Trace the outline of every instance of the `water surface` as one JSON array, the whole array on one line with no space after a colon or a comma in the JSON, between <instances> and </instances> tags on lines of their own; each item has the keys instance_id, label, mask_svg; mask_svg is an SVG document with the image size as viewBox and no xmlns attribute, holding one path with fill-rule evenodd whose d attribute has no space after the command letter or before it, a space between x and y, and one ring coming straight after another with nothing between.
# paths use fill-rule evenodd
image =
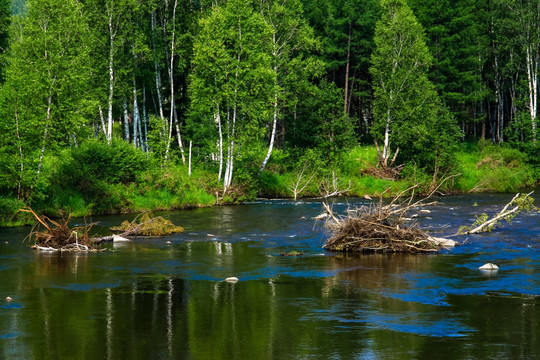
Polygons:
<instances>
[{"instance_id":1,"label":"water surface","mask_svg":"<svg viewBox=\"0 0 540 360\"><path fill-rule=\"evenodd\" d=\"M22 242L31 228L0 229L0 358L26 359L418 359L540 358L540 275L540 214L521 214L513 223L491 233L458 238L464 245L437 255L380 255L358 256L330 253L321 249L326 236L320 225L310 218L321 212L321 202L314 200L301 201L260 201L245 205L165 213L173 222L186 228L186 232L162 238L138 238L131 242L108 246L108 251L96 254L46 254L33 252ZM481 195L438 198L441 204L431 208L431 214L420 214L417 222L436 236L446 236L473 222L476 213L498 211L512 195ZM133 216L99 217L98 231L105 234L107 228ZM338 212L367 201L337 199L333 209ZM497 263L501 269L496 273L483 273L477 268L487 262ZM292 250L303 250L304 256L286 257L280 254ZM229 276L239 277L238 283L223 282Z\"/></svg>"}]
</instances>

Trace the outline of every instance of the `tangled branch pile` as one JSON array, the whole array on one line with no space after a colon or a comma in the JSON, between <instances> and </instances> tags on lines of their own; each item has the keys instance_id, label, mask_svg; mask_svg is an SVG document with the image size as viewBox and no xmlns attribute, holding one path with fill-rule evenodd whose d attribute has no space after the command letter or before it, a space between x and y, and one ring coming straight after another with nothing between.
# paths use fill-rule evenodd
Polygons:
<instances>
[{"instance_id":1,"label":"tangled branch pile","mask_svg":"<svg viewBox=\"0 0 540 360\"><path fill-rule=\"evenodd\" d=\"M68 224L70 219L63 219L60 223L52 220L45 216L39 216L31 209L21 209L20 211L32 213L37 221L29 234L28 239L34 242L33 248L41 250L56 251L97 251L88 234L94 224L90 224L85 226L70 228Z\"/></svg>"},{"instance_id":2,"label":"tangled branch pile","mask_svg":"<svg viewBox=\"0 0 540 360\"><path fill-rule=\"evenodd\" d=\"M441 247L450 247L455 245L455 241L430 236L419 228L417 224L405 224L405 216L411 209L434 204L425 202L431 195L413 203L414 191L415 186L399 194L387 205L383 205L382 198L377 205L365 206L349 211L348 217L336 218L327 204L324 205L329 215L325 224L331 235L323 247L328 250L337 251L367 253L393 253L397 252L416 253L437 252ZM411 191L411 196L403 202L398 201L407 191Z\"/></svg>"},{"instance_id":3,"label":"tangled branch pile","mask_svg":"<svg viewBox=\"0 0 540 360\"><path fill-rule=\"evenodd\" d=\"M130 222L126 220L118 227L111 227L110 230L114 232L121 232L123 236L161 236L184 231L184 228L174 225L171 221L160 216L153 217L148 213L143 213L142 216L136 218Z\"/></svg>"}]
</instances>

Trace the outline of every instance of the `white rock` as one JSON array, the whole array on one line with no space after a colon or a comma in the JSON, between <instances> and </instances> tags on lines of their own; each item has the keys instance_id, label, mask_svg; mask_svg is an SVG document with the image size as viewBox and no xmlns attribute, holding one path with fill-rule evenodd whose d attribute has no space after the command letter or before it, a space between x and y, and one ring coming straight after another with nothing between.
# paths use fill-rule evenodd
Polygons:
<instances>
[{"instance_id":1,"label":"white rock","mask_svg":"<svg viewBox=\"0 0 540 360\"><path fill-rule=\"evenodd\" d=\"M450 239L437 237L429 236L428 239L429 240L433 242L438 246L445 247L455 247L457 244L457 242L453 240Z\"/></svg>"},{"instance_id":2,"label":"white rock","mask_svg":"<svg viewBox=\"0 0 540 360\"><path fill-rule=\"evenodd\" d=\"M420 216L418 214L414 214L410 217L413 218L417 218Z\"/></svg>"},{"instance_id":3,"label":"white rock","mask_svg":"<svg viewBox=\"0 0 540 360\"><path fill-rule=\"evenodd\" d=\"M119 235L113 235L113 242L123 242L130 241L130 240Z\"/></svg>"},{"instance_id":4,"label":"white rock","mask_svg":"<svg viewBox=\"0 0 540 360\"><path fill-rule=\"evenodd\" d=\"M495 264L491 263L487 263L478 268L483 271L495 271L499 270L499 267Z\"/></svg>"},{"instance_id":5,"label":"white rock","mask_svg":"<svg viewBox=\"0 0 540 360\"><path fill-rule=\"evenodd\" d=\"M8 301L8 302L14 300L12 298L8 296L8 298L7 296L5 300Z\"/></svg>"},{"instance_id":6,"label":"white rock","mask_svg":"<svg viewBox=\"0 0 540 360\"><path fill-rule=\"evenodd\" d=\"M364 199L368 200L372 200L372 198L368 195L366 194L362 197L364 197Z\"/></svg>"},{"instance_id":7,"label":"white rock","mask_svg":"<svg viewBox=\"0 0 540 360\"><path fill-rule=\"evenodd\" d=\"M425 214L430 214L431 212L432 211L425 209L423 209L419 211L420 213Z\"/></svg>"},{"instance_id":8,"label":"white rock","mask_svg":"<svg viewBox=\"0 0 540 360\"><path fill-rule=\"evenodd\" d=\"M223 281L230 282L237 282L240 280L236 277L229 277L227 278Z\"/></svg>"}]
</instances>

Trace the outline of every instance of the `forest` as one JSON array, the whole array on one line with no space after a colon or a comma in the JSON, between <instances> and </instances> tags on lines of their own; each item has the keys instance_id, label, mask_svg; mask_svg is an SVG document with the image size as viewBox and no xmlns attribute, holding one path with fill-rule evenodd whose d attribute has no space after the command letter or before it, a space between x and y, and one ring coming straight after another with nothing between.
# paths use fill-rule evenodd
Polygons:
<instances>
[{"instance_id":1,"label":"forest","mask_svg":"<svg viewBox=\"0 0 540 360\"><path fill-rule=\"evenodd\" d=\"M0 0L0 226L25 223L29 219L17 210L28 206L50 216L103 214L148 210L166 210L240 202L257 198L391 194L419 182L428 193L446 177L456 175L441 188L441 192L506 191L536 186L540 178L540 148L538 136L538 111L540 67L540 0L162 0Z\"/></svg>"}]
</instances>

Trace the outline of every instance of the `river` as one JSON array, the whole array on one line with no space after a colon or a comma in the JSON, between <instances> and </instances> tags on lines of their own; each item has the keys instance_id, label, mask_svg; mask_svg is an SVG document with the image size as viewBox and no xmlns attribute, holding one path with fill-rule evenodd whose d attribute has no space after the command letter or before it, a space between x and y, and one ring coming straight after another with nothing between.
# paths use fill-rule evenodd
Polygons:
<instances>
[{"instance_id":1,"label":"river","mask_svg":"<svg viewBox=\"0 0 540 360\"><path fill-rule=\"evenodd\" d=\"M241 205L165 213L176 224L185 227L185 232L161 238L137 238L128 243L108 244L106 252L86 254L47 254L34 252L23 241L30 227L0 229L0 359L495 359L540 358L540 214L520 214L514 221L491 233L457 238L463 245L436 255L347 255L321 250L325 239L324 228L310 218L322 212L319 200L289 201L273 200ZM436 237L452 234L462 225L471 225L476 213L498 211L513 195L484 194L442 197L429 214L419 214L418 223ZM108 228L134 216L93 217L99 224L95 229L104 234ZM334 210L340 213L349 207L368 203L362 199L335 199ZM477 268L488 261L501 267L497 273L483 273ZM280 254L292 250L302 250L304 255L291 258ZM223 282L229 276L239 277L236 283Z\"/></svg>"}]
</instances>

